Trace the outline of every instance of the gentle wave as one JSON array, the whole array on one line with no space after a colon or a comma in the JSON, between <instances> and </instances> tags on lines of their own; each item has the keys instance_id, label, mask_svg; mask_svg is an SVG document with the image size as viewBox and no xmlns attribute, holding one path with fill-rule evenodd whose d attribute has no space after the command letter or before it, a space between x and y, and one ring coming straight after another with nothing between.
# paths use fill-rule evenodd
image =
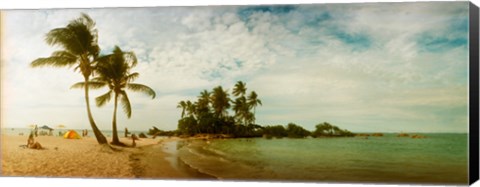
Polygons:
<instances>
[{"instance_id":1,"label":"gentle wave","mask_svg":"<svg viewBox=\"0 0 480 187\"><path fill-rule=\"evenodd\" d=\"M241 162L237 160L230 158L224 156L227 154L221 151L210 148L205 142L197 141L192 141L192 142L178 150L179 158L187 165L201 172L215 177L219 179L261 179L265 175L260 175L261 169Z\"/></svg>"}]
</instances>

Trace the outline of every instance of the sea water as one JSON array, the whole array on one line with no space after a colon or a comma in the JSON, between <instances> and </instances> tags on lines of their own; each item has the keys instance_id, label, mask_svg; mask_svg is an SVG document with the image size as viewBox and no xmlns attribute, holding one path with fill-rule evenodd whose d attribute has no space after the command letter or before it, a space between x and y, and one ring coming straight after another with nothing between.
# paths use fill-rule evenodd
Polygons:
<instances>
[{"instance_id":1,"label":"sea water","mask_svg":"<svg viewBox=\"0 0 480 187\"><path fill-rule=\"evenodd\" d=\"M180 142L177 146L179 157L183 162L199 171L222 179L245 180L307 181L328 182L364 182L397 183L466 184L468 179L468 134L423 134L427 137L423 139L417 139L402 137L397 137L393 134L387 134L382 137L369 137L368 139L357 137L342 138L268 139L258 138L244 139L193 140Z\"/></svg>"}]
</instances>

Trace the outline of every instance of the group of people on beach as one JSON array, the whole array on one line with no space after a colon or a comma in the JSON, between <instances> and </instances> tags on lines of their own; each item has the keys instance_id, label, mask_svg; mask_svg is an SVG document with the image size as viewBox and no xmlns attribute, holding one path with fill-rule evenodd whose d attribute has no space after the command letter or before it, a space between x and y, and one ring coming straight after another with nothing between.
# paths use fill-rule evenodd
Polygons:
<instances>
[{"instance_id":1,"label":"group of people on beach","mask_svg":"<svg viewBox=\"0 0 480 187\"><path fill-rule=\"evenodd\" d=\"M38 127L39 126L35 125L33 130L31 131L27 141L27 145L21 145L21 147L24 147L32 149L44 149L40 143L35 141L35 138L33 137L38 137ZM129 134L132 140L132 147L136 147L136 145L135 140L139 140L139 139L135 133L130 133L126 127L125 130L125 137L128 137ZM88 130L82 130L82 135L83 137L87 137L88 135Z\"/></svg>"}]
</instances>

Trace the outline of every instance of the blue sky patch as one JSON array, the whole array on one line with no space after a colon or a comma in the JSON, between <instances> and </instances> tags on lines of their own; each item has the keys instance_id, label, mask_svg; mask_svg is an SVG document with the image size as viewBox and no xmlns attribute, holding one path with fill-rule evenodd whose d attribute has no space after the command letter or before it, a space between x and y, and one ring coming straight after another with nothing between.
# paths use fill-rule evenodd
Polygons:
<instances>
[{"instance_id":1,"label":"blue sky patch","mask_svg":"<svg viewBox=\"0 0 480 187\"><path fill-rule=\"evenodd\" d=\"M359 50L366 49L370 47L372 42L368 35L360 33L349 33L341 31L337 31L332 34L335 36L335 37L344 43L353 47L355 51L356 50Z\"/></svg>"},{"instance_id":2,"label":"blue sky patch","mask_svg":"<svg viewBox=\"0 0 480 187\"><path fill-rule=\"evenodd\" d=\"M278 6L254 6L243 8L238 11L238 15L240 16L241 20L246 22L253 13L257 12L266 13L264 12L269 12L273 14L286 14L296 9L296 7L295 6L287 5L280 5Z\"/></svg>"},{"instance_id":3,"label":"blue sky patch","mask_svg":"<svg viewBox=\"0 0 480 187\"><path fill-rule=\"evenodd\" d=\"M424 36L420 38L419 38L417 42L422 50L430 52L441 52L458 47L462 46L466 47L468 43L468 39L465 37L452 38L442 37Z\"/></svg>"}]
</instances>

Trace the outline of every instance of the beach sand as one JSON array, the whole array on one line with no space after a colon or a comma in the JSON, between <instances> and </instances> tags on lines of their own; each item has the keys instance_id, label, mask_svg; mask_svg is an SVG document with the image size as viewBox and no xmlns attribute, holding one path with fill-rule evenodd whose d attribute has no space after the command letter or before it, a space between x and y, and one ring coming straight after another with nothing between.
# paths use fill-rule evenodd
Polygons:
<instances>
[{"instance_id":1,"label":"beach sand","mask_svg":"<svg viewBox=\"0 0 480 187\"><path fill-rule=\"evenodd\" d=\"M6 135L2 134L1 141L1 176L20 176L86 178L140 178L163 179L197 179L212 178L201 174L175 161L175 156L164 151L168 142L181 140L177 138L171 138L143 139L136 141L137 145L135 148L115 147L118 150L113 150L106 146L99 145L96 141L94 137L87 137L80 139L64 139L63 137L51 136L39 136L34 139L46 148L42 150L27 149L20 146L25 145L28 137L24 136ZM132 140L125 138L120 138L123 143L130 144Z\"/></svg>"}]
</instances>

